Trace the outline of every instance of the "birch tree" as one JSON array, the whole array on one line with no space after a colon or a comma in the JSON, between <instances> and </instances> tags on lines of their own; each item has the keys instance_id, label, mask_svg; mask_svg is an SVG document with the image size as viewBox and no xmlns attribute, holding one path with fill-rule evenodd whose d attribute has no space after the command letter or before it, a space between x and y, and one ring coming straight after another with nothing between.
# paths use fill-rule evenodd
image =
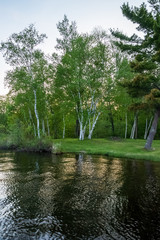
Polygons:
<instances>
[{"instance_id":1,"label":"birch tree","mask_svg":"<svg viewBox=\"0 0 160 240\"><path fill-rule=\"evenodd\" d=\"M89 138L91 138L93 131L100 114L99 108L101 104L102 100L102 92L103 86L107 80L107 76L108 66L110 58L109 51L108 47L103 43L102 39L98 38L97 35L89 35L80 35L78 36L70 42L70 47L62 57L61 62L58 64L55 82L55 87L59 90L66 100L74 103L75 110L76 112L80 127L79 139L83 140L89 123Z\"/></svg>"},{"instance_id":2,"label":"birch tree","mask_svg":"<svg viewBox=\"0 0 160 240\"><path fill-rule=\"evenodd\" d=\"M76 23L75 21L71 21L71 23L65 14L64 17L62 21L57 23L57 29L58 29L60 36L61 37L56 39L57 41L56 49L61 51L61 53L62 55L66 53L66 52L71 50L72 48L72 42L78 35Z\"/></svg>"},{"instance_id":3,"label":"birch tree","mask_svg":"<svg viewBox=\"0 0 160 240\"><path fill-rule=\"evenodd\" d=\"M41 43L42 43L46 36L45 34L39 34L33 25L31 25L27 28L26 28L21 32L17 34L16 33L12 34L6 42L2 42L1 45L0 49L3 53L3 55L7 63L11 65L13 68L12 73L7 74L13 77L14 73L24 76L20 79L19 77L19 84L21 80L21 83L19 88L20 90L23 85L23 91L26 91L28 89L32 90L34 97L34 111L37 123L37 135L39 139L40 137L40 121L37 106L38 98L37 100L38 85L36 80L35 82L35 75L33 70L33 66L37 57L37 46ZM14 81L15 82L12 77L12 88L13 86ZM16 84L17 89L18 88L18 84Z\"/></svg>"}]
</instances>

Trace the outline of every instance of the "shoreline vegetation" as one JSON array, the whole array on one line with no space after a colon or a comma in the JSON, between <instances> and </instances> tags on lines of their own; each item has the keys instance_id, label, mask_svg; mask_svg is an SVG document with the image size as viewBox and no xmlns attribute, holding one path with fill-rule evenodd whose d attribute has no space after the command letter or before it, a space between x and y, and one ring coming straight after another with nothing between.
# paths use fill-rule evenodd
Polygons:
<instances>
[{"instance_id":1,"label":"shoreline vegetation","mask_svg":"<svg viewBox=\"0 0 160 240\"><path fill-rule=\"evenodd\" d=\"M151 151L147 151L144 147L145 140L139 139L126 139L116 138L112 138L104 139L94 139L90 140L86 139L83 141L76 139L71 138L63 139L40 139L35 141L31 140L20 144L15 144L7 142L7 139L1 138L0 145L0 149L3 150L28 151L29 152L49 152L54 154L75 153L93 154L98 155L103 155L111 157L137 159L157 161L160 161L160 144L159 140L153 140L153 147Z\"/></svg>"}]
</instances>

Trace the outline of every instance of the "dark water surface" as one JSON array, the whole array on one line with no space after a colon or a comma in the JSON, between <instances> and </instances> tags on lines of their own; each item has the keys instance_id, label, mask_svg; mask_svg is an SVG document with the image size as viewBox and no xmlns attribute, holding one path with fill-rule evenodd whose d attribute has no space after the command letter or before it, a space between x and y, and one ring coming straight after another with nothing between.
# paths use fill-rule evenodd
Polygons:
<instances>
[{"instance_id":1,"label":"dark water surface","mask_svg":"<svg viewBox=\"0 0 160 240\"><path fill-rule=\"evenodd\" d=\"M69 240L76 239L89 240L116 239L120 240L129 239L133 239L155 240L160 239L160 163L147 161L141 161L118 159L109 159L103 156L75 155L56 156L47 154L19 153L1 152L0 153L0 240L43 240L62 239Z\"/></svg>"}]
</instances>

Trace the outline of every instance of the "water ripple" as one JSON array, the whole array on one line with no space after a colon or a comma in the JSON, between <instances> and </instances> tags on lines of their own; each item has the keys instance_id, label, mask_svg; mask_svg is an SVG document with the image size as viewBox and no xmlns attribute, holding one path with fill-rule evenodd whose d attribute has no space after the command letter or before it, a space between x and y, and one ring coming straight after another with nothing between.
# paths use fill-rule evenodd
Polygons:
<instances>
[{"instance_id":1,"label":"water ripple","mask_svg":"<svg viewBox=\"0 0 160 240\"><path fill-rule=\"evenodd\" d=\"M159 163L137 161L107 158L100 156L90 156L82 154L78 155L58 156L37 154L15 153L2 153L0 156L0 240L58 240L101 240L105 239L110 240L114 239L119 240L137 240L142 239L156 240L160 239L160 180Z\"/></svg>"}]
</instances>

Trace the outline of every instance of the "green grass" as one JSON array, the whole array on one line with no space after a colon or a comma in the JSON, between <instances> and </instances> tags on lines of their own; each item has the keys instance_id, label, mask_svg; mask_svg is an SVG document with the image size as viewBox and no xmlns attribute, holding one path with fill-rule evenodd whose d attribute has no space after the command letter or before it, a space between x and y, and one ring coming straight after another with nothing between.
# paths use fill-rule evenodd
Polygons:
<instances>
[{"instance_id":1,"label":"green grass","mask_svg":"<svg viewBox=\"0 0 160 240\"><path fill-rule=\"evenodd\" d=\"M100 139L96 139L80 141L77 139L53 139L55 140L49 139L39 139L41 140L35 139L22 141L20 145L17 145L11 141L9 136L5 135L1 135L0 140L0 149L14 149L22 151L36 151L40 152L43 151L47 151L55 153L77 153L82 152L90 154L100 154L109 156L114 157L126 158L141 159L147 160L160 161L160 140L154 140L152 146L153 150L149 151L144 149L145 144L145 140L139 140L141 139L133 140L129 139L125 140L119 140ZM51 145L53 141L53 146Z\"/></svg>"},{"instance_id":2,"label":"green grass","mask_svg":"<svg viewBox=\"0 0 160 240\"><path fill-rule=\"evenodd\" d=\"M152 145L153 149L154 150L148 151L144 149L145 141L146 140L132 140L130 139L117 141L104 139L96 139L80 141L77 139L54 139L52 144L59 147L59 152L67 153L70 152L75 153L84 152L90 154L103 154L108 156L125 158L142 159L147 160L160 161L160 141L158 140L154 140Z\"/></svg>"}]
</instances>

